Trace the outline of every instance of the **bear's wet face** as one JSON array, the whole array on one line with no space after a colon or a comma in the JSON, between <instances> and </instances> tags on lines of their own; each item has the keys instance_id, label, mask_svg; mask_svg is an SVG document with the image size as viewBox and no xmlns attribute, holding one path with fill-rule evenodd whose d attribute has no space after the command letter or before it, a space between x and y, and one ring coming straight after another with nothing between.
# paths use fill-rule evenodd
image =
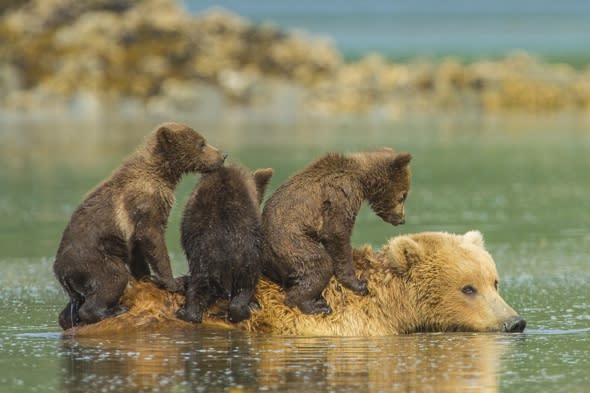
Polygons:
<instances>
[{"instance_id":1,"label":"bear's wet face","mask_svg":"<svg viewBox=\"0 0 590 393\"><path fill-rule=\"evenodd\" d=\"M397 241L397 253L394 264L394 271L403 277L407 277L412 282L419 304L421 320L415 330L423 332L458 331L489 332L523 332L527 322L499 295L499 277L493 259L483 247L483 240L479 232L471 231L464 235L446 235L449 239L433 239L426 236L418 236L408 237Z\"/></svg>"},{"instance_id":2,"label":"bear's wet face","mask_svg":"<svg viewBox=\"0 0 590 393\"><path fill-rule=\"evenodd\" d=\"M526 321L521 317L504 301L499 292L499 283L495 267L491 258L479 265L467 260L462 261L460 268L455 273L455 278L459 283L456 287L453 294L449 294L444 302L448 302L447 308L456 307L454 312L447 311L450 327L455 323L460 327L452 330L471 331L489 331L522 332L526 325ZM447 276L446 279L453 281L452 277Z\"/></svg>"}]
</instances>

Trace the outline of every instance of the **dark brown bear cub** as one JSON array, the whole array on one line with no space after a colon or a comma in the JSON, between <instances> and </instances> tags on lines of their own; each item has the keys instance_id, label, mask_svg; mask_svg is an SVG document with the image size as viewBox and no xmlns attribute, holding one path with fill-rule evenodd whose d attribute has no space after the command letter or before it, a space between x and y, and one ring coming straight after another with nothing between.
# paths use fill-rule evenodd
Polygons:
<instances>
[{"instance_id":1,"label":"dark brown bear cub","mask_svg":"<svg viewBox=\"0 0 590 393\"><path fill-rule=\"evenodd\" d=\"M150 267L156 281L168 290L175 291L183 289L181 281L173 278L164 236L170 210L174 202L174 190L182 175L191 172L205 172L222 167L225 157L220 151L208 144L202 136L188 126L175 123L164 123L148 136L144 146L132 155L107 179L88 194L82 203L74 212L63 234L53 267L58 280L68 293L70 301L58 318L61 327L66 329L79 324L90 324L126 311L118 302L127 285L130 272L137 279L150 275Z\"/></svg>"},{"instance_id":2,"label":"dark brown bear cub","mask_svg":"<svg viewBox=\"0 0 590 393\"><path fill-rule=\"evenodd\" d=\"M286 291L285 303L290 306L296 306L304 313L330 313L331 309L323 297L322 292L333 275L346 287L361 295L368 294L366 281L357 278L354 272L350 239L355 219L363 201L367 200L375 213L385 221L395 225L404 224L404 205L410 186L409 153L395 153L392 149L384 148L373 152L358 153L347 156L339 154L328 154L294 175L274 192L265 205L262 216L264 237L266 241L263 273L283 285Z\"/></svg>"},{"instance_id":3,"label":"dark brown bear cub","mask_svg":"<svg viewBox=\"0 0 590 393\"><path fill-rule=\"evenodd\" d=\"M190 273L186 295L186 304L178 313L179 318L193 322L201 322L205 310L218 299L229 299L229 320L235 323L250 318L250 304L255 302L254 295L257 282L261 272L261 222L259 206L263 198L265 189L273 173L272 169L260 169L252 172L240 166L230 165L202 176L191 195L184 212L181 227L181 241L189 263Z\"/></svg>"}]
</instances>

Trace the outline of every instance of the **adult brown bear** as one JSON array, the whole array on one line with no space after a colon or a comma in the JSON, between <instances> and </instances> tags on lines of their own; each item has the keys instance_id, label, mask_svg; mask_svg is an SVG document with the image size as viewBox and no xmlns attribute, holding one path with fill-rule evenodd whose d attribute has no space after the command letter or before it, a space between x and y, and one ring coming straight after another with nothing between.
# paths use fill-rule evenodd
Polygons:
<instances>
[{"instance_id":1,"label":"adult brown bear","mask_svg":"<svg viewBox=\"0 0 590 393\"><path fill-rule=\"evenodd\" d=\"M463 235L433 232L399 236L392 239L379 251L375 252L368 246L355 250L353 255L357 273L367 281L370 292L368 296L358 296L332 278L323 294L335 310L331 315L303 314L300 310L286 306L283 301L284 293L280 286L266 279L259 280L256 296L262 309L253 313L249 320L236 324L226 323L224 315L212 310L203 318L203 325L281 335L350 336L378 336L425 332L469 331L478 332L523 332L527 322L509 306L499 294L499 278L494 261L484 247L481 232L471 231ZM195 329L195 325L179 320L175 314L185 301L182 295L158 289L152 283L140 282L129 287L121 300L129 312L92 324L69 329L65 334L81 336L127 334L131 331L163 331L173 329Z\"/></svg>"}]
</instances>

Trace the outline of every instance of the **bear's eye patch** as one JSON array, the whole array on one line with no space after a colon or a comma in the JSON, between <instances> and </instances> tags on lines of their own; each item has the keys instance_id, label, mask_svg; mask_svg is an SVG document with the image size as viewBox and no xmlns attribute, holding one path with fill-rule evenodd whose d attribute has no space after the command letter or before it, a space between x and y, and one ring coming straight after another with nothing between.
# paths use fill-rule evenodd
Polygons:
<instances>
[{"instance_id":1,"label":"bear's eye patch","mask_svg":"<svg viewBox=\"0 0 590 393\"><path fill-rule=\"evenodd\" d=\"M199 147L202 149L204 149L206 145L206 141L204 140L203 139L200 143Z\"/></svg>"},{"instance_id":2,"label":"bear's eye patch","mask_svg":"<svg viewBox=\"0 0 590 393\"><path fill-rule=\"evenodd\" d=\"M471 285L466 285L460 290L464 293L463 294L471 296L475 295L477 292L477 290Z\"/></svg>"}]
</instances>

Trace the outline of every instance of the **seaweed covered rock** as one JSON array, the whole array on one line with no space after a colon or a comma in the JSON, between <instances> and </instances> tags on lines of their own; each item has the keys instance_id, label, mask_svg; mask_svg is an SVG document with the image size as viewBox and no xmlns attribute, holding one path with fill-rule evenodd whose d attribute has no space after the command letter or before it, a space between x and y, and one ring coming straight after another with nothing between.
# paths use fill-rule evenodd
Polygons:
<instances>
[{"instance_id":1,"label":"seaweed covered rock","mask_svg":"<svg viewBox=\"0 0 590 393\"><path fill-rule=\"evenodd\" d=\"M252 24L235 15L223 10L214 10L194 17L173 0L96 0L85 2L73 0L33 0L20 8L8 12L0 18L0 40L11 43L0 48L0 63L18 69L23 91L31 92L42 88L68 99L81 91L87 91L109 101L121 97L132 97L146 104L149 98L165 93L164 87L168 80L186 81L198 85L215 85L231 98L247 101L248 86L265 78L292 80L299 84L309 85L331 73L341 62L339 53L326 42L309 42L270 26ZM0 105L28 109L24 94L13 93L5 96ZM34 107L39 103L32 99L29 106Z\"/></svg>"},{"instance_id":2,"label":"seaweed covered rock","mask_svg":"<svg viewBox=\"0 0 590 393\"><path fill-rule=\"evenodd\" d=\"M378 112L393 115L414 112L445 110L472 110L486 112L524 111L529 112L590 111L590 67L575 69L570 65L545 63L525 53L513 54L498 60L480 60L468 63L450 58L437 60L396 63L375 54L370 54L354 62L344 63L341 55L329 41L284 30L268 24L256 24L228 11L216 8L193 16L176 0L14 0L0 11L0 109L29 111L78 112L81 106L90 111L115 111L131 107L140 111L193 113L211 100L226 105L277 107L279 102L291 111L322 114ZM177 83L185 87L179 90L168 88Z\"/></svg>"}]
</instances>

